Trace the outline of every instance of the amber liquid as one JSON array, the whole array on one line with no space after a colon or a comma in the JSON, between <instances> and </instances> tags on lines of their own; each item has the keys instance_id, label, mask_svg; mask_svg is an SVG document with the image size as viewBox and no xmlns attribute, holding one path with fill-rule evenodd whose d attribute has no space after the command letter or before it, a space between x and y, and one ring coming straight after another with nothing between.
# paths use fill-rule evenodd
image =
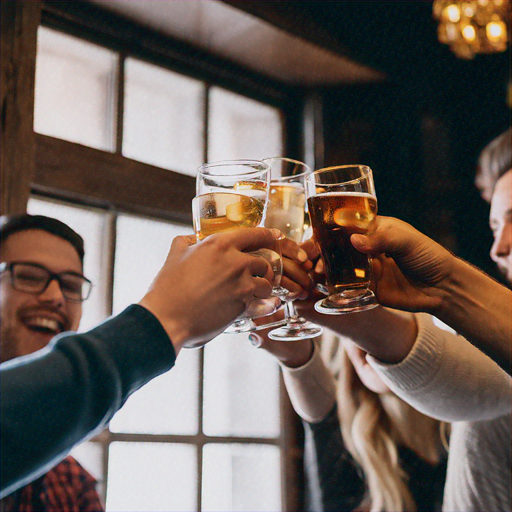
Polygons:
<instances>
[{"instance_id":1,"label":"amber liquid","mask_svg":"<svg viewBox=\"0 0 512 512\"><path fill-rule=\"evenodd\" d=\"M280 229L284 236L293 240L298 243L302 241L304 229L305 192L302 184L276 184L272 183L271 185L265 223L266 227Z\"/></svg>"},{"instance_id":2,"label":"amber liquid","mask_svg":"<svg viewBox=\"0 0 512 512\"><path fill-rule=\"evenodd\" d=\"M377 202L375 197L369 194L359 193L338 193L334 192L314 196L308 199L309 211L315 239L319 244L324 262L328 288L331 296L347 289L366 287L371 279L371 261L368 256L357 251L350 242L350 236L355 233L366 233L370 223L375 217L377 213Z\"/></svg>"},{"instance_id":3,"label":"amber liquid","mask_svg":"<svg viewBox=\"0 0 512 512\"><path fill-rule=\"evenodd\" d=\"M209 193L195 197L192 203L194 227L198 240L202 240L213 234L236 228L248 228L257 227L262 221L265 203L265 194L249 196L232 193Z\"/></svg>"}]
</instances>

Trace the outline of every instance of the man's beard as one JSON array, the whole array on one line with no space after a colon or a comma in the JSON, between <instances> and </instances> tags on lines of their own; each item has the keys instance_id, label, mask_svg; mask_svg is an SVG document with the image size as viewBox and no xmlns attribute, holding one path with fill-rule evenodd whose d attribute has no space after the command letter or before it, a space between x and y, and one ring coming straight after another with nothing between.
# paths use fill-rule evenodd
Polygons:
<instances>
[{"instance_id":1,"label":"man's beard","mask_svg":"<svg viewBox=\"0 0 512 512\"><path fill-rule=\"evenodd\" d=\"M14 327L5 327L1 326L0 331L1 340L0 351L0 362L4 362L12 359L19 356L17 352L17 348L19 344L18 336L18 330Z\"/></svg>"}]
</instances>

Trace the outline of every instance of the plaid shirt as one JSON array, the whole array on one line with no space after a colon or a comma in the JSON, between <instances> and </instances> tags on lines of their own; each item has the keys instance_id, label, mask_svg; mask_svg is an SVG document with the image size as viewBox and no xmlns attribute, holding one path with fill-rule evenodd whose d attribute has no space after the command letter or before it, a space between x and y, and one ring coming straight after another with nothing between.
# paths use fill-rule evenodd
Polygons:
<instances>
[{"instance_id":1,"label":"plaid shirt","mask_svg":"<svg viewBox=\"0 0 512 512\"><path fill-rule=\"evenodd\" d=\"M68 456L50 471L38 479L1 500L0 511L5 512L104 512L96 487L96 481L73 457Z\"/></svg>"}]
</instances>

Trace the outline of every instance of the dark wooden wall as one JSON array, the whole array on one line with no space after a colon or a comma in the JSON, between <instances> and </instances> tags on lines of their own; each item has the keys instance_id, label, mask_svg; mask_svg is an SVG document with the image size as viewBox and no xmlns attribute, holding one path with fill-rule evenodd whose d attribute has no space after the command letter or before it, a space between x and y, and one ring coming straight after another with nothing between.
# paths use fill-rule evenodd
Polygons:
<instances>
[{"instance_id":1,"label":"dark wooden wall","mask_svg":"<svg viewBox=\"0 0 512 512\"><path fill-rule=\"evenodd\" d=\"M498 81L480 95L476 90L467 102L461 97L454 101L423 103L417 101L417 96L406 87L395 83L346 87L324 91L323 98L325 165L352 163L365 163L374 169L380 214L394 216L409 222L459 255L497 277L495 267L488 254L492 241L492 235L488 225L489 206L482 198L473 183L478 155L484 145L507 128L510 122L510 110L506 103L504 81Z\"/></svg>"}]
</instances>

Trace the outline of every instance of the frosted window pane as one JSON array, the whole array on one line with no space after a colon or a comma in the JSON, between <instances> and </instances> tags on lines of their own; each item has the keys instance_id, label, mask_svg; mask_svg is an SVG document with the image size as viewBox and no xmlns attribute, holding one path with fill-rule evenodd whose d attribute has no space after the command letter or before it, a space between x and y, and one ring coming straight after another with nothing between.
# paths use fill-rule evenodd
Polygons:
<instances>
[{"instance_id":1,"label":"frosted window pane","mask_svg":"<svg viewBox=\"0 0 512 512\"><path fill-rule=\"evenodd\" d=\"M213 87L210 94L210 113L208 135L208 158L210 162L228 159L261 159L273 156L282 156L282 124L279 110L256 101L219 88Z\"/></svg>"},{"instance_id":2,"label":"frosted window pane","mask_svg":"<svg viewBox=\"0 0 512 512\"><path fill-rule=\"evenodd\" d=\"M43 27L39 27L36 67L34 130L40 133L103 150L112 151L115 131L115 87L117 68L117 56L114 52L65 34Z\"/></svg>"},{"instance_id":3,"label":"frosted window pane","mask_svg":"<svg viewBox=\"0 0 512 512\"><path fill-rule=\"evenodd\" d=\"M196 510L197 477L196 448L189 445L153 443L127 443L115 442L110 445L109 454L108 484L106 506L106 511L121 512L159 512L184 512Z\"/></svg>"},{"instance_id":4,"label":"frosted window pane","mask_svg":"<svg viewBox=\"0 0 512 512\"><path fill-rule=\"evenodd\" d=\"M117 432L135 432L157 434L196 434L198 426L197 422L199 369L198 350L183 350L180 354L178 364L169 372L156 379L132 396L110 424L111 430ZM119 215L117 223L116 261L114 271L114 313L117 314L130 304L139 301L145 293L166 259L174 236L192 233L192 228L128 215Z\"/></svg>"},{"instance_id":5,"label":"frosted window pane","mask_svg":"<svg viewBox=\"0 0 512 512\"><path fill-rule=\"evenodd\" d=\"M103 448L100 443L89 441L90 442L85 442L75 447L70 453L100 484L103 480L103 473L102 458Z\"/></svg>"},{"instance_id":6,"label":"frosted window pane","mask_svg":"<svg viewBox=\"0 0 512 512\"><path fill-rule=\"evenodd\" d=\"M139 301L147 291L151 283L163 264L168 254L172 241L175 236L194 233L192 228L175 224L127 215L119 215L117 223L116 261L114 272L114 286L113 309L115 315L121 311L130 304Z\"/></svg>"},{"instance_id":7,"label":"frosted window pane","mask_svg":"<svg viewBox=\"0 0 512 512\"><path fill-rule=\"evenodd\" d=\"M263 351L256 350L247 340L247 335L222 335L205 346L204 405L204 430L207 435L230 436L279 437L280 432L279 409L279 367L271 356Z\"/></svg>"},{"instance_id":8,"label":"frosted window pane","mask_svg":"<svg viewBox=\"0 0 512 512\"><path fill-rule=\"evenodd\" d=\"M195 176L196 170L203 160L203 127L204 83L153 65L132 59L127 59L125 70L125 88L123 146L123 156L189 175Z\"/></svg>"},{"instance_id":9,"label":"frosted window pane","mask_svg":"<svg viewBox=\"0 0 512 512\"><path fill-rule=\"evenodd\" d=\"M84 265L84 273L93 283L92 291L88 300L83 303L83 314L79 329L82 332L93 328L107 317L106 290L106 269L104 265L106 258L108 243L105 237L104 223L106 216L105 212L99 210L70 206L59 202L30 198L27 209L29 214L38 214L56 218L68 225L83 237L85 250Z\"/></svg>"},{"instance_id":10,"label":"frosted window pane","mask_svg":"<svg viewBox=\"0 0 512 512\"><path fill-rule=\"evenodd\" d=\"M171 371L155 379L131 396L123 407L115 416L110 424L110 431L117 432L156 434L172 434L193 435L197 433L198 427L198 394L199 372L199 351L185 349L180 352L177 364Z\"/></svg>"},{"instance_id":11,"label":"frosted window pane","mask_svg":"<svg viewBox=\"0 0 512 512\"><path fill-rule=\"evenodd\" d=\"M203 512L240 512L244 511L253 512L275 512L281 510L281 495L280 450L277 446L229 444L225 445L213 444L207 444L203 452L203 473L202 508Z\"/></svg>"}]
</instances>

